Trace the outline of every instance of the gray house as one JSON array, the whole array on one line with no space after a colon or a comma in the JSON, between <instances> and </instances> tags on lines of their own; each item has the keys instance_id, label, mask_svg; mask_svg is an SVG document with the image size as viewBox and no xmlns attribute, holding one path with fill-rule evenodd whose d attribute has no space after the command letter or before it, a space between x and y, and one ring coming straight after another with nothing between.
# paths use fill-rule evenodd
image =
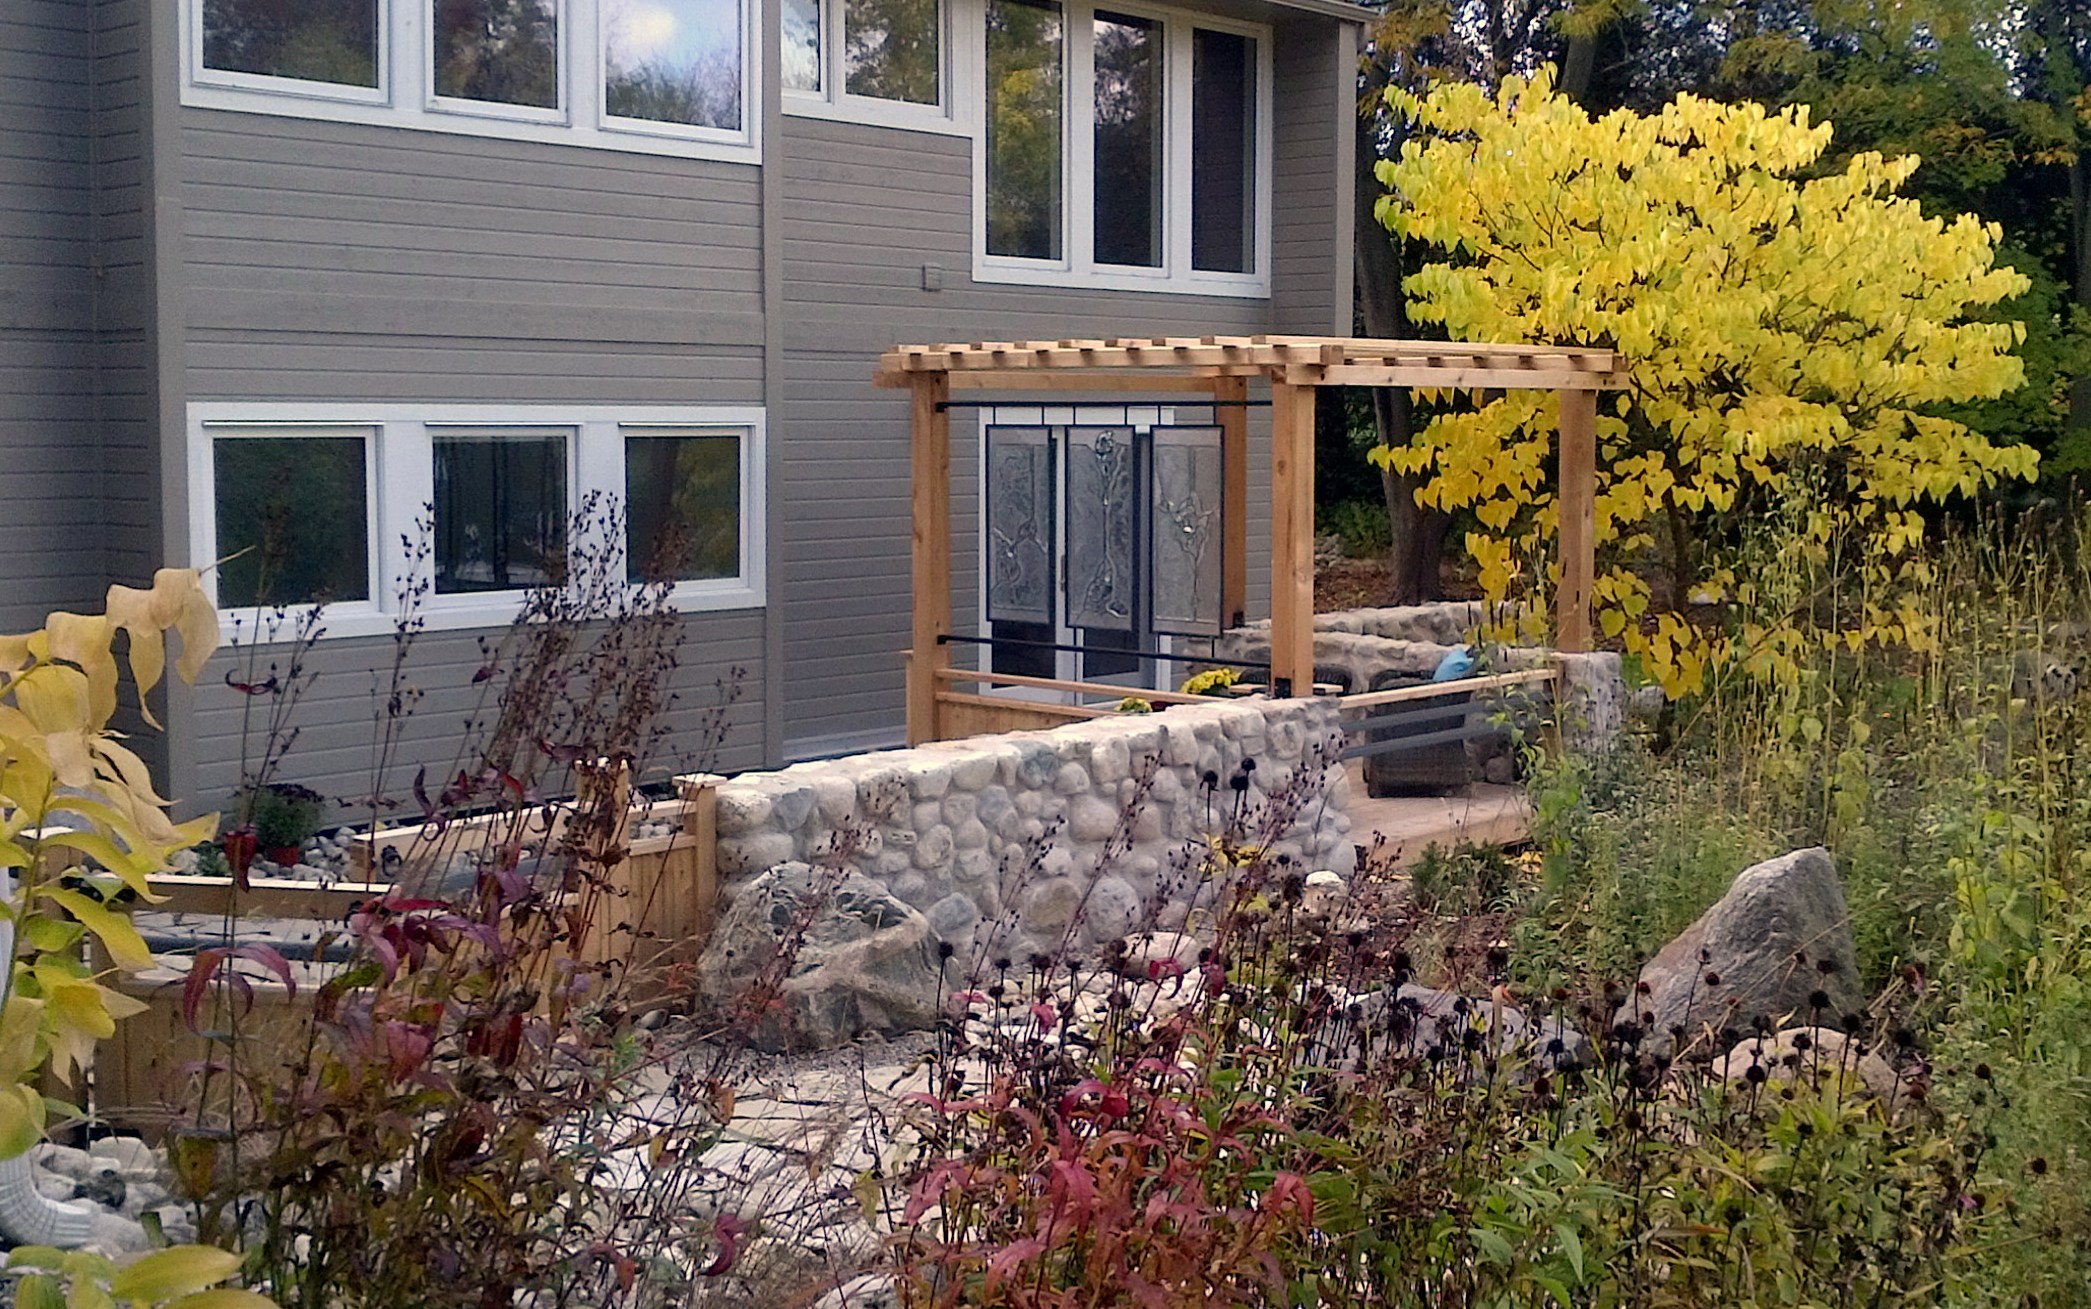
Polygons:
<instances>
[{"instance_id":1,"label":"gray house","mask_svg":"<svg viewBox=\"0 0 2091 1309\"><path fill-rule=\"evenodd\" d=\"M672 535L692 724L716 679L740 670L721 767L749 767L897 741L909 620L908 397L870 386L879 351L898 342L1219 333L1349 333L1356 7L1337 0L279 0L6 0L0 27L0 630L24 630L51 608L96 608L106 586L252 549L213 577L227 630L252 643L271 606L329 596L290 775L340 795L368 788L372 669L386 665L403 584L427 588L413 678L426 693L405 751L442 763L473 701L481 638L511 620L571 510L594 492L630 505L627 525L597 545L631 561ZM171 688L160 764L186 809L218 806L238 782L244 698L226 686L230 654L195 688ZM987 428L1079 422L1045 407L957 417L955 506L974 529ZM961 597L979 591L979 531L954 565ZM1247 549L1260 555L1268 516L1251 487ZM1251 421L1252 469L1268 424Z\"/></svg>"}]
</instances>

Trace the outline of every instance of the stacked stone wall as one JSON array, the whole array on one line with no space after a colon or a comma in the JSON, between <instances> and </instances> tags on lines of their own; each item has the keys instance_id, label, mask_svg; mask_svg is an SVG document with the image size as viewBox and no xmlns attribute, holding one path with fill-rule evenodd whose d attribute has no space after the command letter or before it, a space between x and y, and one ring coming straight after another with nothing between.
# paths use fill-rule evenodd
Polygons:
<instances>
[{"instance_id":1,"label":"stacked stone wall","mask_svg":"<svg viewBox=\"0 0 2091 1309\"><path fill-rule=\"evenodd\" d=\"M1090 720L1053 729L974 738L816 762L728 779L717 792L721 896L780 863L841 861L924 915L934 935L961 954L988 940L1011 953L1093 948L1137 930L1180 927L1212 891L1189 857L1225 821L1237 799L1229 781L1253 761L1241 799L1250 812L1248 832L1306 870L1353 871L1348 776L1335 761L1340 724L1332 701L1247 699Z\"/></svg>"}]
</instances>

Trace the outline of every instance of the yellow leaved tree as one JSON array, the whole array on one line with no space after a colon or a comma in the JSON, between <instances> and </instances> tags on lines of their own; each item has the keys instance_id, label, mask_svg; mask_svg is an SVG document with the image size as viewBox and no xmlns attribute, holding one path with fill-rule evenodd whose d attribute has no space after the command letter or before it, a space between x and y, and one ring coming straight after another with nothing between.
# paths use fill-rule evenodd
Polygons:
<instances>
[{"instance_id":1,"label":"yellow leaved tree","mask_svg":"<svg viewBox=\"0 0 2091 1309\"><path fill-rule=\"evenodd\" d=\"M15 944L0 1019L0 1160L20 1155L42 1137L46 1104L30 1079L45 1064L76 1082L97 1041L113 1034L115 1022L143 1006L103 984L78 947L90 933L103 956L123 971L149 968L152 957L126 915L107 906L108 894L124 886L149 899L148 875L165 870L174 852L211 836L215 816L173 824L144 763L109 725L118 708L117 633L127 638L127 658L146 722L154 721L144 698L161 679L166 666L165 632L180 634L179 675L192 682L217 645L218 620L194 570L160 570L151 589L112 586L103 615L53 614L38 632L0 638L0 868L6 871L8 892L0 904Z\"/></svg>"},{"instance_id":2,"label":"yellow leaved tree","mask_svg":"<svg viewBox=\"0 0 2091 1309\"><path fill-rule=\"evenodd\" d=\"M1452 339L1607 346L1624 354L1634 381L1600 408L1596 527L1601 556L1595 596L1601 630L1640 654L1671 695L1695 691L1720 660L1776 669L1804 638L1766 604L1759 577L1721 565L1705 538L1735 534L1735 515L1803 501L1794 539L1815 556L1857 541L1869 584L1837 630L1811 639L1928 641L1933 636L1898 584L1920 569L1921 505L2034 473L2034 450L1997 444L1932 410L1942 403L1997 396L2022 382L2019 324L1976 321L1972 316L2025 288L2025 278L1993 263L1998 231L1968 216L1942 222L1895 193L1919 161L1860 154L1840 173L1805 175L1830 142L1830 125L1811 125L1805 106L1777 113L1683 96L1651 117L1620 110L1595 119L1553 90L1551 69L1505 80L1494 97L1474 84L1443 84L1421 98L1393 88L1387 99L1416 126L1397 158L1380 162L1379 219L1396 234L1447 252L1404 282L1415 320L1443 325ZM1411 447L1375 450L1374 459L1420 478L1425 503L1473 511L1480 528L1467 538L1490 596L1500 600L1556 530L1551 461L1558 409L1551 393L1515 392L1437 417ZM1692 595L1731 599L1751 619L1729 630L1688 623L1682 611ZM1645 573L1668 579L1660 599Z\"/></svg>"}]
</instances>

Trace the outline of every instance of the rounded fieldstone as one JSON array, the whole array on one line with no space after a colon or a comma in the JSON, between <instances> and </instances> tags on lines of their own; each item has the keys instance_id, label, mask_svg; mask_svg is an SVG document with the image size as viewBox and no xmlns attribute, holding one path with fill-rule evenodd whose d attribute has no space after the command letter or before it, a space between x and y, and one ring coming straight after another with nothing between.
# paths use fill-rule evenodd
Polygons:
<instances>
[{"instance_id":1,"label":"rounded fieldstone","mask_svg":"<svg viewBox=\"0 0 2091 1309\"><path fill-rule=\"evenodd\" d=\"M853 820L857 810L857 787L851 779L841 776L827 775L816 778L813 785L818 811L822 819L831 825L841 825Z\"/></svg>"},{"instance_id":2,"label":"rounded fieldstone","mask_svg":"<svg viewBox=\"0 0 2091 1309\"><path fill-rule=\"evenodd\" d=\"M991 837L987 829L979 820L970 818L957 824L951 829L954 849L962 851L976 849L987 846Z\"/></svg>"},{"instance_id":3,"label":"rounded fieldstone","mask_svg":"<svg viewBox=\"0 0 2091 1309\"><path fill-rule=\"evenodd\" d=\"M891 813L906 793L905 779L895 770L881 769L866 773L858 778L856 785L858 808L863 814L882 817Z\"/></svg>"},{"instance_id":4,"label":"rounded fieldstone","mask_svg":"<svg viewBox=\"0 0 2091 1309\"><path fill-rule=\"evenodd\" d=\"M772 810L772 802L767 796L751 788L732 787L719 789L716 798L716 828L720 835L737 835L758 830L769 820Z\"/></svg>"},{"instance_id":5,"label":"rounded fieldstone","mask_svg":"<svg viewBox=\"0 0 2091 1309\"><path fill-rule=\"evenodd\" d=\"M1167 816L1170 806L1151 799L1135 812L1132 833L1135 840L1143 842L1157 840L1165 835L1168 827Z\"/></svg>"},{"instance_id":6,"label":"rounded fieldstone","mask_svg":"<svg viewBox=\"0 0 2091 1309\"><path fill-rule=\"evenodd\" d=\"M1055 936L1066 931L1081 903L1082 895L1080 887L1074 879L1065 876L1051 878L1029 888L1023 895L1020 908L1020 922L1025 931L1037 936Z\"/></svg>"},{"instance_id":7,"label":"rounded fieldstone","mask_svg":"<svg viewBox=\"0 0 2091 1309\"><path fill-rule=\"evenodd\" d=\"M918 801L941 799L949 790L951 785L951 775L948 767L940 762L918 764L911 767L907 773L911 795Z\"/></svg>"},{"instance_id":8,"label":"rounded fieldstone","mask_svg":"<svg viewBox=\"0 0 2091 1309\"><path fill-rule=\"evenodd\" d=\"M942 802L940 809L942 819L945 823L956 825L975 818L979 811L979 796L971 794L959 792L947 796Z\"/></svg>"},{"instance_id":9,"label":"rounded fieldstone","mask_svg":"<svg viewBox=\"0 0 2091 1309\"><path fill-rule=\"evenodd\" d=\"M940 826L943 822L941 802L935 801L925 801L914 804L910 815L912 828L919 833L926 832Z\"/></svg>"},{"instance_id":10,"label":"rounded fieldstone","mask_svg":"<svg viewBox=\"0 0 2091 1309\"><path fill-rule=\"evenodd\" d=\"M793 858L795 852L792 837L781 833L761 832L737 837L722 837L717 843L717 865L722 874L733 876L758 874Z\"/></svg>"},{"instance_id":11,"label":"rounded fieldstone","mask_svg":"<svg viewBox=\"0 0 2091 1309\"><path fill-rule=\"evenodd\" d=\"M953 761L951 768L951 779L954 786L965 791L978 791L988 786L994 779L1001 761L997 755L992 753L962 755Z\"/></svg>"},{"instance_id":12,"label":"rounded fieldstone","mask_svg":"<svg viewBox=\"0 0 2091 1309\"><path fill-rule=\"evenodd\" d=\"M1194 731L1187 725L1170 725L1164 729L1160 753L1161 760L1165 767L1185 767L1195 764L1200 754L1202 747Z\"/></svg>"},{"instance_id":13,"label":"rounded fieldstone","mask_svg":"<svg viewBox=\"0 0 2091 1309\"><path fill-rule=\"evenodd\" d=\"M971 933L980 920L979 908L972 899L962 893L954 892L933 903L925 912L932 931L943 939L952 940Z\"/></svg>"},{"instance_id":14,"label":"rounded fieldstone","mask_svg":"<svg viewBox=\"0 0 2091 1309\"><path fill-rule=\"evenodd\" d=\"M894 896L917 908L931 901L934 888L929 878L922 873L910 870L893 878L887 883L887 890Z\"/></svg>"},{"instance_id":15,"label":"rounded fieldstone","mask_svg":"<svg viewBox=\"0 0 2091 1309\"><path fill-rule=\"evenodd\" d=\"M1058 794L1064 796L1072 796L1088 792L1091 788L1091 780L1087 771L1080 764L1069 762L1060 766L1053 778L1053 790Z\"/></svg>"},{"instance_id":16,"label":"rounded fieldstone","mask_svg":"<svg viewBox=\"0 0 2091 1309\"><path fill-rule=\"evenodd\" d=\"M1268 750L1273 756L1283 759L1297 759L1304 747L1305 733L1299 722L1281 720L1270 724L1267 731Z\"/></svg>"},{"instance_id":17,"label":"rounded fieldstone","mask_svg":"<svg viewBox=\"0 0 2091 1309\"><path fill-rule=\"evenodd\" d=\"M1081 796L1072 801L1069 826L1070 835L1078 842L1095 843L1109 839L1118 826L1119 812L1116 807L1095 796Z\"/></svg>"},{"instance_id":18,"label":"rounded fieldstone","mask_svg":"<svg viewBox=\"0 0 2091 1309\"><path fill-rule=\"evenodd\" d=\"M871 861L868 871L877 878L889 880L911 871L914 866L913 851L904 849L881 850Z\"/></svg>"},{"instance_id":19,"label":"rounded fieldstone","mask_svg":"<svg viewBox=\"0 0 2091 1309\"><path fill-rule=\"evenodd\" d=\"M1098 785L1104 785L1128 777L1130 770L1130 755L1126 744L1121 741L1105 740L1096 742L1091 749L1089 764L1091 773Z\"/></svg>"},{"instance_id":20,"label":"rounded fieldstone","mask_svg":"<svg viewBox=\"0 0 2091 1309\"><path fill-rule=\"evenodd\" d=\"M914 853L914 861L917 868L928 869L940 868L950 863L954 850L954 838L950 828L939 826L920 833Z\"/></svg>"},{"instance_id":21,"label":"rounded fieldstone","mask_svg":"<svg viewBox=\"0 0 2091 1309\"><path fill-rule=\"evenodd\" d=\"M86 1247L111 1256L144 1251L150 1248L150 1239L143 1225L137 1221L112 1212L97 1212L92 1218L89 1236Z\"/></svg>"},{"instance_id":22,"label":"rounded fieldstone","mask_svg":"<svg viewBox=\"0 0 2091 1309\"><path fill-rule=\"evenodd\" d=\"M954 858L953 875L960 880L970 882L989 878L996 870L996 862L991 853L983 848L967 848L959 851Z\"/></svg>"},{"instance_id":23,"label":"rounded fieldstone","mask_svg":"<svg viewBox=\"0 0 2091 1309\"><path fill-rule=\"evenodd\" d=\"M1023 790L1014 795L1013 804L1017 813L1027 819L1036 819L1044 808L1045 798L1038 790Z\"/></svg>"},{"instance_id":24,"label":"rounded fieldstone","mask_svg":"<svg viewBox=\"0 0 2091 1309\"><path fill-rule=\"evenodd\" d=\"M1184 792L1184 782L1177 769L1172 767L1163 767L1156 770L1150 783L1149 794L1152 799L1166 803L1179 798Z\"/></svg>"},{"instance_id":25,"label":"rounded fieldstone","mask_svg":"<svg viewBox=\"0 0 2091 1309\"><path fill-rule=\"evenodd\" d=\"M1049 748L1039 744L1027 744L1016 759L1014 771L1014 783L1029 789L1043 788L1055 779L1062 766L1059 756Z\"/></svg>"},{"instance_id":26,"label":"rounded fieldstone","mask_svg":"<svg viewBox=\"0 0 2091 1309\"><path fill-rule=\"evenodd\" d=\"M816 807L818 796L814 786L802 785L778 791L772 798L772 822L787 832L796 831L808 821Z\"/></svg>"},{"instance_id":27,"label":"rounded fieldstone","mask_svg":"<svg viewBox=\"0 0 2091 1309\"><path fill-rule=\"evenodd\" d=\"M983 789L977 797L977 817L991 829L998 828L1005 817L1015 811L1015 807L1006 788L997 785Z\"/></svg>"},{"instance_id":28,"label":"rounded fieldstone","mask_svg":"<svg viewBox=\"0 0 2091 1309\"><path fill-rule=\"evenodd\" d=\"M1132 932L1138 924L1143 908L1142 897L1131 885L1119 877L1107 876L1099 879L1091 889L1084 910L1087 930L1092 940L1099 943L1122 938Z\"/></svg>"}]
</instances>

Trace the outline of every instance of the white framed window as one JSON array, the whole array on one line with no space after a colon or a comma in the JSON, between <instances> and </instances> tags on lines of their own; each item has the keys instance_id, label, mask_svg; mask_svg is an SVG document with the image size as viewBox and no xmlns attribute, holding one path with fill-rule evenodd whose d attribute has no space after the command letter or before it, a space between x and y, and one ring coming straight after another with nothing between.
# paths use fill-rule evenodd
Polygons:
<instances>
[{"instance_id":1,"label":"white framed window","mask_svg":"<svg viewBox=\"0 0 2091 1309\"><path fill-rule=\"evenodd\" d=\"M755 0L173 0L181 8L185 105L671 155L759 162L759 115L753 108L758 43L752 39Z\"/></svg>"},{"instance_id":2,"label":"white framed window","mask_svg":"<svg viewBox=\"0 0 2091 1309\"><path fill-rule=\"evenodd\" d=\"M959 0L782 0L778 46L785 110L796 114L955 134L971 134L959 111L965 70L953 53L960 45L954 19Z\"/></svg>"},{"instance_id":3,"label":"white framed window","mask_svg":"<svg viewBox=\"0 0 2091 1309\"><path fill-rule=\"evenodd\" d=\"M977 281L1257 297L1269 296L1272 122L1270 29L1145 5L1062 0L985 0L983 103L975 154L974 276Z\"/></svg>"},{"instance_id":4,"label":"white framed window","mask_svg":"<svg viewBox=\"0 0 2091 1309\"><path fill-rule=\"evenodd\" d=\"M754 407L200 403L189 406L190 559L200 566L222 561L205 576L226 631L257 632L264 612L325 602L327 636L361 636L389 632L411 582L425 592L419 609L433 630L496 626L513 621L528 590L557 575L581 506L591 502L616 508L581 525L604 538L590 544L631 582L668 581L674 605L685 612L761 607L765 602L764 413Z\"/></svg>"}]
</instances>

